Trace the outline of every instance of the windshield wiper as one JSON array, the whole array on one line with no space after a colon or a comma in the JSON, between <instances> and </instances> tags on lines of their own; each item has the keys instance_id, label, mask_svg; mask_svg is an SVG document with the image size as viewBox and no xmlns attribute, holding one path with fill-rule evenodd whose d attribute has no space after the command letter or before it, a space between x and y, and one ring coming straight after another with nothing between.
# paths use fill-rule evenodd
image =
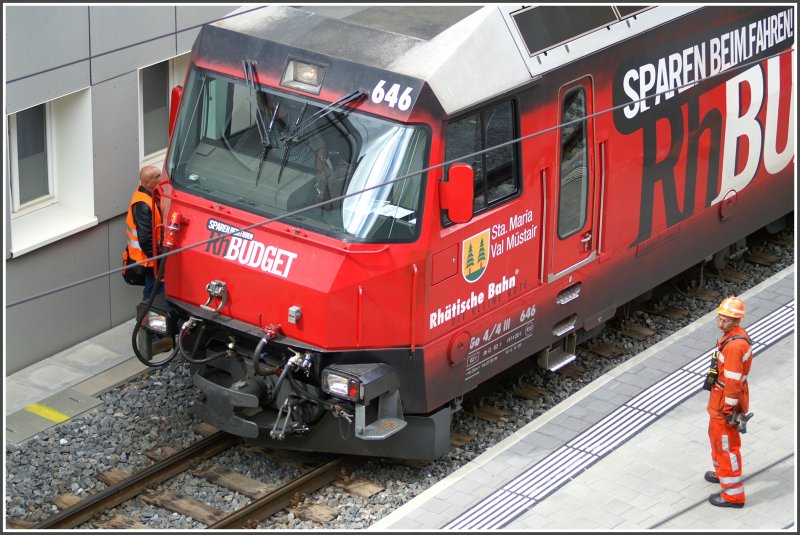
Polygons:
<instances>
[{"instance_id":1,"label":"windshield wiper","mask_svg":"<svg viewBox=\"0 0 800 535\"><path fill-rule=\"evenodd\" d=\"M271 148L271 144L269 136L272 131L278 112L280 106L280 102L276 103L268 126L267 126L260 106L258 102L257 97L253 98L253 91L258 91L255 84L255 62L243 60L242 65L245 79L255 106L256 114L256 125L262 144L262 150L259 156L259 163L256 176L255 184L257 187L260 175L269 148Z\"/></svg>"},{"instance_id":2,"label":"windshield wiper","mask_svg":"<svg viewBox=\"0 0 800 535\"><path fill-rule=\"evenodd\" d=\"M247 86L250 90L250 95L255 106L256 114L256 125L263 147L267 147L270 145L269 134L260 106L258 105L257 98L254 98L253 91L257 91L255 84L255 62L251 61L243 60L242 65L245 79Z\"/></svg>"},{"instance_id":3,"label":"windshield wiper","mask_svg":"<svg viewBox=\"0 0 800 535\"><path fill-rule=\"evenodd\" d=\"M290 137L290 138L286 140L283 157L281 165L277 179L277 183L280 183L281 176L284 169L288 161L289 153L294 141L296 141L294 137ZM305 102L292 129L292 130L297 129L308 106L308 102ZM270 125L270 132L272 127L272 122ZM277 111L277 105L276 108Z\"/></svg>"},{"instance_id":4,"label":"windshield wiper","mask_svg":"<svg viewBox=\"0 0 800 535\"><path fill-rule=\"evenodd\" d=\"M279 101L275 106L269 125L266 131L267 145L268 146L270 145L269 136L272 131L274 123L278 113L279 108L281 103Z\"/></svg>"},{"instance_id":5,"label":"windshield wiper","mask_svg":"<svg viewBox=\"0 0 800 535\"><path fill-rule=\"evenodd\" d=\"M300 124L296 124L292 129L281 137L281 141L297 136L302 131L312 124L334 111L343 107L347 104L362 98L367 94L361 91L355 91L321 109L304 122Z\"/></svg>"},{"instance_id":6,"label":"windshield wiper","mask_svg":"<svg viewBox=\"0 0 800 535\"><path fill-rule=\"evenodd\" d=\"M269 136L272 130L280 105L280 103L277 103L272 116L268 127L263 137L262 148L261 154L259 156L259 163L256 176L255 186L257 186L260 178L260 174L264 163L265 162L268 149L271 148L271 144L269 140Z\"/></svg>"}]
</instances>

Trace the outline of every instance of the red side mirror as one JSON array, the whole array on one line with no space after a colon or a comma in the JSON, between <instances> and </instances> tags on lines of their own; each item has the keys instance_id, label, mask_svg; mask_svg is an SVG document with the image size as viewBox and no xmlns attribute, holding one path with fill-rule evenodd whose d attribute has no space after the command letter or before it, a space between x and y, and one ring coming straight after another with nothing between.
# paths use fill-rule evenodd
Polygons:
<instances>
[{"instance_id":1,"label":"red side mirror","mask_svg":"<svg viewBox=\"0 0 800 535\"><path fill-rule=\"evenodd\" d=\"M471 165L460 163L450 165L448 173L448 182L439 182L439 190L440 208L446 210L448 218L455 223L464 223L470 221L473 215L474 179L474 173Z\"/></svg>"},{"instance_id":2,"label":"red side mirror","mask_svg":"<svg viewBox=\"0 0 800 535\"><path fill-rule=\"evenodd\" d=\"M169 128L168 133L171 138L173 132L176 118L182 96L183 86L177 85L171 90L170 107L169 124Z\"/></svg>"}]
</instances>

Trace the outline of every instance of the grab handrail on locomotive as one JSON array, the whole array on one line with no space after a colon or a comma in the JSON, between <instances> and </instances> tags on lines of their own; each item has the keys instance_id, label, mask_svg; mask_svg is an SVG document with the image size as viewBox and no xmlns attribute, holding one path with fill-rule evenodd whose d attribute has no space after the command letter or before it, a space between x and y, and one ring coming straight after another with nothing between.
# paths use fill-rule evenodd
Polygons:
<instances>
[{"instance_id":1,"label":"grab handrail on locomotive","mask_svg":"<svg viewBox=\"0 0 800 535\"><path fill-rule=\"evenodd\" d=\"M465 393L527 358L552 371L575 358L575 344L597 333L619 307L696 264L722 260L759 228L777 229L792 218L795 180L794 131L796 69L793 6L332 6L246 8L199 30L184 84L173 89L169 149L156 199L168 225L160 265L165 291L139 306L134 346L143 361L160 367L179 355L191 367L198 417L219 429L272 448L432 460L447 452L451 419ZM152 331L176 338L175 350L159 363L136 344Z\"/></svg>"}]
</instances>

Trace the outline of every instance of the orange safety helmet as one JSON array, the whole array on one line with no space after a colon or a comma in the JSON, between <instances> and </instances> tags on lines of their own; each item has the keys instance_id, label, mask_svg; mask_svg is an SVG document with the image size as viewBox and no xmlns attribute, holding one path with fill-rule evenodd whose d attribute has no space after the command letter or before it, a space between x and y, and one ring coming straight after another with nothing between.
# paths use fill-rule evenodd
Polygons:
<instances>
[{"instance_id":1,"label":"orange safety helmet","mask_svg":"<svg viewBox=\"0 0 800 535\"><path fill-rule=\"evenodd\" d=\"M737 297L730 296L724 299L716 310L717 313L732 318L743 318L745 315L745 305L743 301Z\"/></svg>"}]
</instances>

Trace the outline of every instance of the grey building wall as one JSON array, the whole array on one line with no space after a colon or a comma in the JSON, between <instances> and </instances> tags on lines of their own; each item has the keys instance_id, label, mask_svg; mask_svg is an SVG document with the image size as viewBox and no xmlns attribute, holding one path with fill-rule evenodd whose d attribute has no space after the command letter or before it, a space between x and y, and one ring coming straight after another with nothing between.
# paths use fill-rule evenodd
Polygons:
<instances>
[{"instance_id":1,"label":"grey building wall","mask_svg":"<svg viewBox=\"0 0 800 535\"><path fill-rule=\"evenodd\" d=\"M5 13L6 29L5 49L6 53L6 114L14 113L23 109L49 101L89 85L90 63L89 32L89 8L82 6L8 6Z\"/></svg>"},{"instance_id":2,"label":"grey building wall","mask_svg":"<svg viewBox=\"0 0 800 535\"><path fill-rule=\"evenodd\" d=\"M4 320L6 328L4 362L7 376L131 318L141 297L141 287L128 287L118 273L102 275L121 266L121 252L125 245L125 215L137 178L139 166L138 69L189 52L201 25L224 17L240 6L233 5L159 6L47 6L33 5L4 6L6 69L6 123L10 114L91 87L92 161L95 213L98 225L17 257L10 257L10 200L4 201L6 296ZM4 151L4 196L9 193L8 139ZM87 279L92 280L21 303L16 303Z\"/></svg>"}]
</instances>

